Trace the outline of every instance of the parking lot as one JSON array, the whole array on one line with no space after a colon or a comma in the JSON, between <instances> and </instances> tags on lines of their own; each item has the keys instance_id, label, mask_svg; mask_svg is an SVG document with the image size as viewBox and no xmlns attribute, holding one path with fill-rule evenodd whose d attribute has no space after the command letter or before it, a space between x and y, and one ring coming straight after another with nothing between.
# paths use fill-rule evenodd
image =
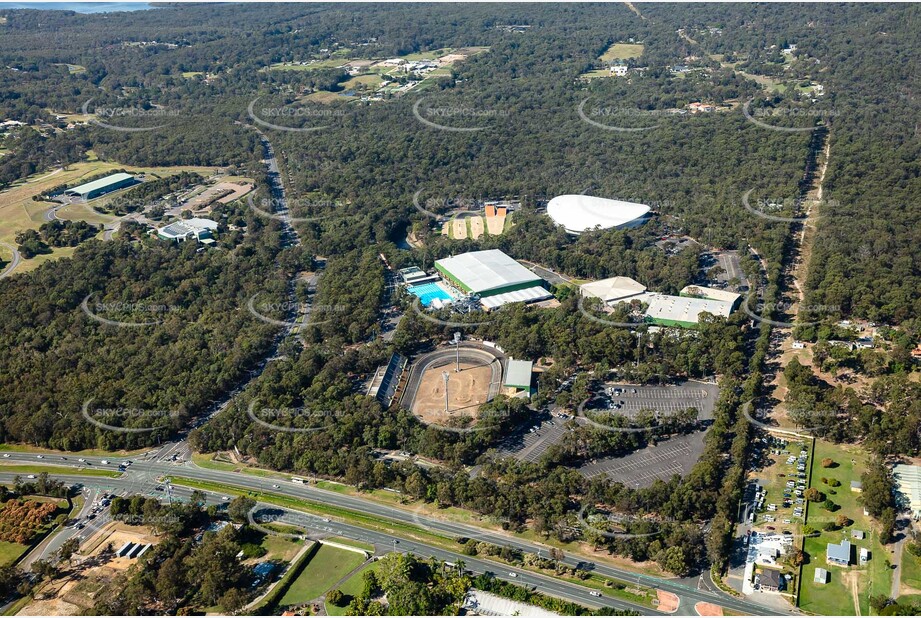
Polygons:
<instances>
[{"instance_id":1,"label":"parking lot","mask_svg":"<svg viewBox=\"0 0 921 618\"><path fill-rule=\"evenodd\" d=\"M612 480L621 482L630 487L649 487L656 479L667 480L676 474L683 476L688 473L703 452L705 431L698 431L691 434L673 438L656 446L651 446L624 457L615 457L600 459L582 466L579 470L587 479L602 475Z\"/></svg>"},{"instance_id":2,"label":"parking lot","mask_svg":"<svg viewBox=\"0 0 921 618\"><path fill-rule=\"evenodd\" d=\"M537 462L551 446L560 442L568 431L566 424L567 420L544 413L538 418L533 425L523 428L503 441L497 454L501 457L514 457L520 461Z\"/></svg>"},{"instance_id":3,"label":"parking lot","mask_svg":"<svg viewBox=\"0 0 921 618\"><path fill-rule=\"evenodd\" d=\"M762 453L766 464L762 469L753 476L744 496L743 512L746 524L762 526L771 531L779 526L802 525L805 506L804 492L809 485L808 477L809 457L807 446L802 442L768 435L763 438L755 438L755 450Z\"/></svg>"},{"instance_id":4,"label":"parking lot","mask_svg":"<svg viewBox=\"0 0 921 618\"><path fill-rule=\"evenodd\" d=\"M603 390L596 393L596 398L587 405L586 409L603 410L633 418L642 410L653 411L660 415L668 416L693 407L699 411L699 420L711 420L720 388L715 384L689 381L681 385L652 386L632 385L613 383L604 383Z\"/></svg>"}]
</instances>

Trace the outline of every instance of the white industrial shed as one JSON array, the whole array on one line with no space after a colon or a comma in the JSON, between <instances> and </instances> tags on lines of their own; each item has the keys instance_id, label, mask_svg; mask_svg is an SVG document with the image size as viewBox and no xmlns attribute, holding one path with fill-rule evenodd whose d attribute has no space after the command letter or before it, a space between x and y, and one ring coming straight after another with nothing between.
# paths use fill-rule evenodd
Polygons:
<instances>
[{"instance_id":1,"label":"white industrial shed","mask_svg":"<svg viewBox=\"0 0 921 618\"><path fill-rule=\"evenodd\" d=\"M733 303L722 301L690 297L655 294L646 294L641 300L649 304L645 315L646 321L665 326L677 326L692 327L698 324L702 313L709 313L717 317L729 317L733 310Z\"/></svg>"},{"instance_id":2,"label":"white industrial shed","mask_svg":"<svg viewBox=\"0 0 921 618\"><path fill-rule=\"evenodd\" d=\"M612 304L621 301L626 300L644 293L647 289L646 286L629 277L617 276L580 285L581 294L586 297L600 298L603 302Z\"/></svg>"},{"instance_id":3,"label":"white industrial shed","mask_svg":"<svg viewBox=\"0 0 921 618\"><path fill-rule=\"evenodd\" d=\"M679 292L680 296L694 297L720 301L728 302L734 304L741 299L741 295L730 291L695 285L690 285L685 287Z\"/></svg>"},{"instance_id":4,"label":"white industrial shed","mask_svg":"<svg viewBox=\"0 0 921 618\"><path fill-rule=\"evenodd\" d=\"M896 464L893 469L893 475L898 493L901 494L904 506L910 510L914 519L921 519L921 466L904 464Z\"/></svg>"},{"instance_id":5,"label":"white industrial shed","mask_svg":"<svg viewBox=\"0 0 921 618\"><path fill-rule=\"evenodd\" d=\"M649 205L583 195L562 195L551 199L547 206L547 213L556 223L564 227L568 233L577 234L597 228L603 229L636 227L642 224L650 210Z\"/></svg>"},{"instance_id":6,"label":"white industrial shed","mask_svg":"<svg viewBox=\"0 0 921 618\"><path fill-rule=\"evenodd\" d=\"M538 276L501 251L495 249L466 253L435 261L435 268L445 279L464 292L478 295L485 308L492 309L507 303L516 302L532 302L553 297L543 285L543 280Z\"/></svg>"}]
</instances>

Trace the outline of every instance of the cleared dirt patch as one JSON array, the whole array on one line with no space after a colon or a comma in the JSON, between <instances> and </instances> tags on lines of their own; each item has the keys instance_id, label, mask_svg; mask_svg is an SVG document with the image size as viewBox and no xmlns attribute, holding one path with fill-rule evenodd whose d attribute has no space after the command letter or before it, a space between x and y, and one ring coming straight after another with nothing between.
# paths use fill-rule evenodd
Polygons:
<instances>
[{"instance_id":1,"label":"cleared dirt patch","mask_svg":"<svg viewBox=\"0 0 921 618\"><path fill-rule=\"evenodd\" d=\"M487 228L490 235L501 235L505 226L505 216L496 216L492 217L487 217L486 222Z\"/></svg>"},{"instance_id":2,"label":"cleared dirt patch","mask_svg":"<svg viewBox=\"0 0 921 618\"><path fill-rule=\"evenodd\" d=\"M463 239L467 238L467 228L466 219L454 219L452 223L453 227L453 238L458 239Z\"/></svg>"},{"instance_id":3,"label":"cleared dirt patch","mask_svg":"<svg viewBox=\"0 0 921 618\"><path fill-rule=\"evenodd\" d=\"M670 613L675 612L678 608L679 602L679 598L676 594L657 589L656 591L658 600L659 602L657 607L658 611Z\"/></svg>"},{"instance_id":4,"label":"cleared dirt patch","mask_svg":"<svg viewBox=\"0 0 921 618\"><path fill-rule=\"evenodd\" d=\"M411 411L425 422L430 424L449 425L453 419L467 416L476 419L479 406L487 401L492 373L492 369L488 365L461 361L460 366L461 372L455 372L454 363L427 369L423 375ZM449 373L448 390L448 402L449 412L445 414L445 387L442 372Z\"/></svg>"},{"instance_id":5,"label":"cleared dirt patch","mask_svg":"<svg viewBox=\"0 0 921 618\"><path fill-rule=\"evenodd\" d=\"M698 602L695 606L695 610L699 616L724 616L723 608L715 604L704 602Z\"/></svg>"},{"instance_id":6,"label":"cleared dirt patch","mask_svg":"<svg viewBox=\"0 0 921 618\"><path fill-rule=\"evenodd\" d=\"M484 227L483 218L479 216L470 217L471 238L476 239L480 238L484 233Z\"/></svg>"}]
</instances>

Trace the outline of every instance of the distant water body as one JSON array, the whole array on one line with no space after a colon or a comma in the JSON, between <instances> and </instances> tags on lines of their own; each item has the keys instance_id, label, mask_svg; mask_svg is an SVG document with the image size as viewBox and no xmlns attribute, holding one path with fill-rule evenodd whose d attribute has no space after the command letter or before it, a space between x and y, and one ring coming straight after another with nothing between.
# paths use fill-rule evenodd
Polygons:
<instances>
[{"instance_id":1,"label":"distant water body","mask_svg":"<svg viewBox=\"0 0 921 618\"><path fill-rule=\"evenodd\" d=\"M159 8L149 3L143 2L49 2L45 3L39 2L6 2L0 1L0 9L26 9L49 10L64 10L87 14L146 10Z\"/></svg>"}]
</instances>

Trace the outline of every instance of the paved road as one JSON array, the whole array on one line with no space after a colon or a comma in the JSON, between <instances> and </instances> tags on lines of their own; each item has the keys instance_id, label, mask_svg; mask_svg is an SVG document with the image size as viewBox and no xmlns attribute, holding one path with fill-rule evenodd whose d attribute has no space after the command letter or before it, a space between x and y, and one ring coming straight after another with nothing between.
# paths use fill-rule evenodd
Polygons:
<instances>
[{"instance_id":1,"label":"paved road","mask_svg":"<svg viewBox=\"0 0 921 618\"><path fill-rule=\"evenodd\" d=\"M21 569L28 572L35 561L40 560L48 560L68 540L81 531L71 525L70 525L47 537L24 557L18 565ZM100 493L95 490L84 492L85 502L80 512L74 517L74 521L85 519L92 509L92 503ZM3 477L10 476L9 480L3 480L12 486L15 475L0 475Z\"/></svg>"},{"instance_id":2,"label":"paved road","mask_svg":"<svg viewBox=\"0 0 921 618\"><path fill-rule=\"evenodd\" d=\"M148 493L157 476L171 474L248 490L262 491L302 498L424 528L449 537L466 537L506 546L530 553L549 552L549 546L540 543L522 540L498 532L488 531L474 526L437 519L387 505L383 505L360 496L353 496L288 482L274 478L266 478L237 473L200 468L188 462L183 464L167 463L160 460L160 455L177 447L172 443L136 459L125 476L127 482L133 483L139 493ZM677 594L683 599L680 611L691 612L694 604L699 601L713 602L734 611L757 615L776 615L776 610L720 593L697 589L672 580L649 576L602 564L589 565L598 574L654 587ZM40 464L35 453L11 453L8 462ZM95 477L74 477L85 484L92 478L96 484L113 485L113 480ZM568 554L563 561L570 566L585 565L585 559ZM88 464L101 467L101 457L85 457ZM60 465L59 461L45 459L46 463ZM280 488L274 489L272 484L278 484Z\"/></svg>"},{"instance_id":3,"label":"paved road","mask_svg":"<svg viewBox=\"0 0 921 618\"><path fill-rule=\"evenodd\" d=\"M518 260L527 265L530 270L545 280L554 285L573 284L573 282L565 276L554 271L525 260Z\"/></svg>"},{"instance_id":4,"label":"paved road","mask_svg":"<svg viewBox=\"0 0 921 618\"><path fill-rule=\"evenodd\" d=\"M490 571L499 579L525 586L532 586L549 595L565 599L593 608L607 607L633 610L640 613L662 615L654 610L616 599L593 597L587 588L577 584L558 580L550 577L441 549L421 543L366 529L353 525L265 503L258 503L253 515L258 523L260 516L270 515L273 520L298 526L308 530L309 538L341 537L372 544L381 552L394 551L413 554L423 558L434 557L440 560L452 562L464 561L467 570L476 575ZM128 473L124 478L85 477L52 474L52 477L70 483L80 483L96 492L113 491L118 494L126 495L132 491L133 484ZM89 526L81 532L81 536L88 541L110 519L96 517L93 528ZM171 493L173 500L189 501L193 490L179 486L173 486ZM228 502L217 492L205 492L206 504L220 504ZM15 475L9 474L0 474L0 482L10 482ZM165 493L152 493L163 499ZM58 536L71 531L65 528Z\"/></svg>"},{"instance_id":5,"label":"paved road","mask_svg":"<svg viewBox=\"0 0 921 618\"><path fill-rule=\"evenodd\" d=\"M16 247L10 244L1 241L0 244L8 249L12 252L12 259L11 261L0 275L0 279L7 277L12 273L19 264L21 260L21 256Z\"/></svg>"}]
</instances>

